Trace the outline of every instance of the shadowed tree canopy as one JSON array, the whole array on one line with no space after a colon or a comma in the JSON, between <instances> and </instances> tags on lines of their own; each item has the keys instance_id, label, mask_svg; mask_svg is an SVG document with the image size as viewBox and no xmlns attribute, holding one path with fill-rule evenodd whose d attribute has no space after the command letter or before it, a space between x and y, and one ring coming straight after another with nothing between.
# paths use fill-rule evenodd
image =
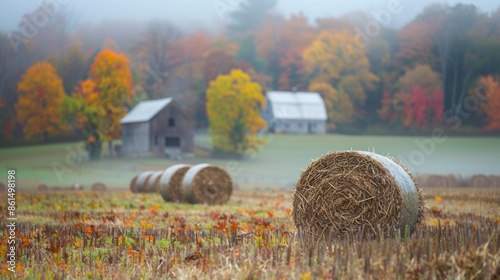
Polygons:
<instances>
[{"instance_id":1,"label":"shadowed tree canopy","mask_svg":"<svg viewBox=\"0 0 500 280\"><path fill-rule=\"evenodd\" d=\"M229 14L231 20L228 27L229 31L229 35L234 38L247 35L250 31L251 32L255 31L260 28L269 11L276 7L278 0L243 0L239 1L235 1L239 3L238 8Z\"/></svg>"}]
</instances>

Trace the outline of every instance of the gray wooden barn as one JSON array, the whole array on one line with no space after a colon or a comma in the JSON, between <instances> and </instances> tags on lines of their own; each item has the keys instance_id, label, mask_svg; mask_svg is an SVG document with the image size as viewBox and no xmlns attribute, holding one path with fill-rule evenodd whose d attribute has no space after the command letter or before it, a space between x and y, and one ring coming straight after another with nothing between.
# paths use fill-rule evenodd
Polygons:
<instances>
[{"instance_id":1,"label":"gray wooden barn","mask_svg":"<svg viewBox=\"0 0 500 280\"><path fill-rule=\"evenodd\" d=\"M153 156L168 156L179 160L184 155L193 153L194 149L194 122L186 113L180 104L171 98L165 98L156 100L144 101L135 106L121 121L122 129L122 155L130 157Z\"/></svg>"},{"instance_id":2,"label":"gray wooden barn","mask_svg":"<svg viewBox=\"0 0 500 280\"><path fill-rule=\"evenodd\" d=\"M326 133L326 128L327 114L325 105L323 100L319 93L313 92L295 92L273 91L266 92L266 107L262 112L263 117L267 122L270 131L276 133L303 134L322 134Z\"/></svg>"}]
</instances>

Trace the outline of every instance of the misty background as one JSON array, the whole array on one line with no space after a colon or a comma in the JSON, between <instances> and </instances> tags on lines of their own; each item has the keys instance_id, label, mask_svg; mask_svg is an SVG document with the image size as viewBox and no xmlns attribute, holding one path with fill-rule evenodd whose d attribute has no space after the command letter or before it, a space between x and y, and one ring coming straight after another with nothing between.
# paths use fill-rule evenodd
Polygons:
<instances>
[{"instance_id":1,"label":"misty background","mask_svg":"<svg viewBox=\"0 0 500 280\"><path fill-rule=\"evenodd\" d=\"M57 3L63 4L72 17L74 26L86 23L100 23L106 20L119 20L146 21L152 19L167 19L176 23L185 28L216 28L224 23L219 16L214 5L218 3L238 3L238 0L187 0L183 1L159 0L136 1L132 0L113 0L105 1L89 0L85 1L81 0L70 1L66 0L57 0ZM307 1L299 0L280 0L274 11L287 16L301 12L312 21L316 18L327 17L337 17L356 12L363 12L369 15L382 9L386 9L391 0L354 0L346 1L314 0ZM11 0L0 0L0 31L10 31L16 29L23 15L33 11L41 4L42 0L27 0L23 1ZM391 19L390 27L397 28L409 22L428 5L437 2L433 0L412 1L408 0L400 0L402 12ZM473 4L484 12L494 11L498 6L498 2L489 0L468 1L450 0L445 2L452 6L458 3Z\"/></svg>"}]
</instances>

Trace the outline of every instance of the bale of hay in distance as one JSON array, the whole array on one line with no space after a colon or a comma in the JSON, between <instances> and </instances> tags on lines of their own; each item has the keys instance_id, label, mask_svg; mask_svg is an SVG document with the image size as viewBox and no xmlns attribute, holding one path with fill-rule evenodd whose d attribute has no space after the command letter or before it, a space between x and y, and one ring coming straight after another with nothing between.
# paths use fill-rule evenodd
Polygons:
<instances>
[{"instance_id":1,"label":"bale of hay in distance","mask_svg":"<svg viewBox=\"0 0 500 280\"><path fill-rule=\"evenodd\" d=\"M430 175L428 174L419 174L416 176L416 180L419 186L424 187L427 185L427 181Z\"/></svg>"},{"instance_id":2,"label":"bale of hay in distance","mask_svg":"<svg viewBox=\"0 0 500 280\"><path fill-rule=\"evenodd\" d=\"M445 175L441 175L433 174L428 177L426 186L429 187L448 187L448 179Z\"/></svg>"},{"instance_id":3,"label":"bale of hay in distance","mask_svg":"<svg viewBox=\"0 0 500 280\"><path fill-rule=\"evenodd\" d=\"M151 174L144 189L144 192L147 193L154 193L158 191L157 186L159 186L159 182L161 177L163 173L163 171L156 171Z\"/></svg>"},{"instance_id":4,"label":"bale of hay in distance","mask_svg":"<svg viewBox=\"0 0 500 280\"><path fill-rule=\"evenodd\" d=\"M36 190L39 191L48 191L49 189L47 185L43 184L39 184L36 186Z\"/></svg>"},{"instance_id":5,"label":"bale of hay in distance","mask_svg":"<svg viewBox=\"0 0 500 280\"><path fill-rule=\"evenodd\" d=\"M169 167L163 173L160 179L160 186L159 191L163 199L167 202L177 202L183 200L182 183L185 174L192 165L181 164L177 164Z\"/></svg>"},{"instance_id":6,"label":"bale of hay in distance","mask_svg":"<svg viewBox=\"0 0 500 280\"><path fill-rule=\"evenodd\" d=\"M136 193L138 192L137 183L138 175L137 175L133 177L130 183L130 189L132 193Z\"/></svg>"},{"instance_id":7,"label":"bale of hay in distance","mask_svg":"<svg viewBox=\"0 0 500 280\"><path fill-rule=\"evenodd\" d=\"M7 190L6 185L4 183L0 182L0 191L2 191L2 192Z\"/></svg>"},{"instance_id":8,"label":"bale of hay in distance","mask_svg":"<svg viewBox=\"0 0 500 280\"><path fill-rule=\"evenodd\" d=\"M460 184L461 178L453 174L449 174L444 177L446 177L447 185L445 186L450 187L458 187Z\"/></svg>"},{"instance_id":9,"label":"bale of hay in distance","mask_svg":"<svg viewBox=\"0 0 500 280\"><path fill-rule=\"evenodd\" d=\"M471 187L491 187L493 182L491 180L489 177L483 174L476 174L472 176L471 175L470 182Z\"/></svg>"},{"instance_id":10,"label":"bale of hay in distance","mask_svg":"<svg viewBox=\"0 0 500 280\"><path fill-rule=\"evenodd\" d=\"M222 204L228 201L232 193L233 187L233 183L230 175L222 168L214 165L206 164L199 164L192 167L187 171L182 180L183 200L192 203L205 203L211 205Z\"/></svg>"},{"instance_id":11,"label":"bale of hay in distance","mask_svg":"<svg viewBox=\"0 0 500 280\"><path fill-rule=\"evenodd\" d=\"M143 193L148 182L149 178L153 172L154 171L144 171L138 176L136 184L137 184L137 192L139 193Z\"/></svg>"},{"instance_id":12,"label":"bale of hay in distance","mask_svg":"<svg viewBox=\"0 0 500 280\"><path fill-rule=\"evenodd\" d=\"M102 183L95 183L91 186L91 190L94 191L106 191L106 185Z\"/></svg>"},{"instance_id":13,"label":"bale of hay in distance","mask_svg":"<svg viewBox=\"0 0 500 280\"><path fill-rule=\"evenodd\" d=\"M411 174L402 166L388 158L374 153L361 151L341 151L326 155L314 161L302 172L293 195L292 219L299 232L299 236L311 238L315 240L327 238L331 233L332 237L343 238L350 234L356 234L360 233L378 235L379 229L384 231L400 229L401 235L407 231L411 232L423 217L424 200Z\"/></svg>"},{"instance_id":14,"label":"bale of hay in distance","mask_svg":"<svg viewBox=\"0 0 500 280\"><path fill-rule=\"evenodd\" d=\"M491 186L494 187L500 187L500 176L496 175L490 175L489 177L491 182Z\"/></svg>"}]
</instances>

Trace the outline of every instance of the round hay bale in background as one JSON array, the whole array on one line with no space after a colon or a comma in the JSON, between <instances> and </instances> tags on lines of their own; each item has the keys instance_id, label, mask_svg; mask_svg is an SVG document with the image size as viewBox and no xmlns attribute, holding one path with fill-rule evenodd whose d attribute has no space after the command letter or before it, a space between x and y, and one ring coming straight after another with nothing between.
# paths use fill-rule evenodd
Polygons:
<instances>
[{"instance_id":1,"label":"round hay bale in background","mask_svg":"<svg viewBox=\"0 0 500 280\"><path fill-rule=\"evenodd\" d=\"M491 180L489 177L483 174L476 174L470 177L470 186L473 187L491 187L493 182Z\"/></svg>"},{"instance_id":2,"label":"round hay bale in background","mask_svg":"<svg viewBox=\"0 0 500 280\"><path fill-rule=\"evenodd\" d=\"M405 168L388 158L374 153L361 151L341 151L326 155L312 162L301 174L296 186L293 197L292 219L302 237L312 237L316 240L325 238L331 234L335 237L343 238L350 233L356 234L363 230L365 234L370 233L378 236L378 228L384 231L388 229L400 229L403 234L407 228L411 232L415 226L423 218L423 198L411 174L407 172Z\"/></svg>"},{"instance_id":3,"label":"round hay bale in background","mask_svg":"<svg viewBox=\"0 0 500 280\"><path fill-rule=\"evenodd\" d=\"M49 189L47 185L43 184L39 184L36 186L36 190L39 191L48 191Z\"/></svg>"},{"instance_id":4,"label":"round hay bale in background","mask_svg":"<svg viewBox=\"0 0 500 280\"><path fill-rule=\"evenodd\" d=\"M448 187L448 179L446 176L442 175L433 174L429 176L427 180L427 187Z\"/></svg>"},{"instance_id":5,"label":"round hay bale in background","mask_svg":"<svg viewBox=\"0 0 500 280\"><path fill-rule=\"evenodd\" d=\"M453 174L449 174L444 177L446 177L447 185L445 186L450 187L458 187L460 184L460 178L457 176Z\"/></svg>"},{"instance_id":6,"label":"round hay bale in background","mask_svg":"<svg viewBox=\"0 0 500 280\"><path fill-rule=\"evenodd\" d=\"M206 203L210 205L222 204L228 201L232 193L233 185L231 177L226 170L217 166L208 164L199 164L190 168L184 175L182 182L183 199L190 203Z\"/></svg>"},{"instance_id":7,"label":"round hay bale in background","mask_svg":"<svg viewBox=\"0 0 500 280\"><path fill-rule=\"evenodd\" d=\"M163 199L167 202L177 202L183 200L182 183L185 174L192 165L181 164L177 164L169 167L163 173L160 179L160 186L159 191Z\"/></svg>"},{"instance_id":8,"label":"round hay bale in background","mask_svg":"<svg viewBox=\"0 0 500 280\"><path fill-rule=\"evenodd\" d=\"M91 186L91 190L94 191L106 191L106 185L102 183L95 183Z\"/></svg>"},{"instance_id":9,"label":"round hay bale in background","mask_svg":"<svg viewBox=\"0 0 500 280\"><path fill-rule=\"evenodd\" d=\"M137 192L139 193L143 193L148 182L149 178L153 172L154 171L147 171L143 172L139 175L136 183L137 185Z\"/></svg>"},{"instance_id":10,"label":"round hay bale in background","mask_svg":"<svg viewBox=\"0 0 500 280\"><path fill-rule=\"evenodd\" d=\"M7 190L6 185L4 183L0 182L0 191L2 191L2 192Z\"/></svg>"},{"instance_id":11,"label":"round hay bale in background","mask_svg":"<svg viewBox=\"0 0 500 280\"><path fill-rule=\"evenodd\" d=\"M491 182L491 186L494 187L500 187L500 176L498 175L490 175L489 177Z\"/></svg>"},{"instance_id":12,"label":"round hay bale in background","mask_svg":"<svg viewBox=\"0 0 500 280\"><path fill-rule=\"evenodd\" d=\"M416 179L417 182L420 187L425 187L427 185L427 181L430 175L428 174L418 174L415 179Z\"/></svg>"},{"instance_id":13,"label":"round hay bale in background","mask_svg":"<svg viewBox=\"0 0 500 280\"><path fill-rule=\"evenodd\" d=\"M137 175L133 177L130 183L130 189L132 193L137 193L138 191L137 187L137 183L138 175Z\"/></svg>"},{"instance_id":14,"label":"round hay bale in background","mask_svg":"<svg viewBox=\"0 0 500 280\"><path fill-rule=\"evenodd\" d=\"M151 174L144 189L144 192L147 193L154 193L158 191L157 187L159 184L160 179L164 171L155 171L155 172Z\"/></svg>"}]
</instances>

